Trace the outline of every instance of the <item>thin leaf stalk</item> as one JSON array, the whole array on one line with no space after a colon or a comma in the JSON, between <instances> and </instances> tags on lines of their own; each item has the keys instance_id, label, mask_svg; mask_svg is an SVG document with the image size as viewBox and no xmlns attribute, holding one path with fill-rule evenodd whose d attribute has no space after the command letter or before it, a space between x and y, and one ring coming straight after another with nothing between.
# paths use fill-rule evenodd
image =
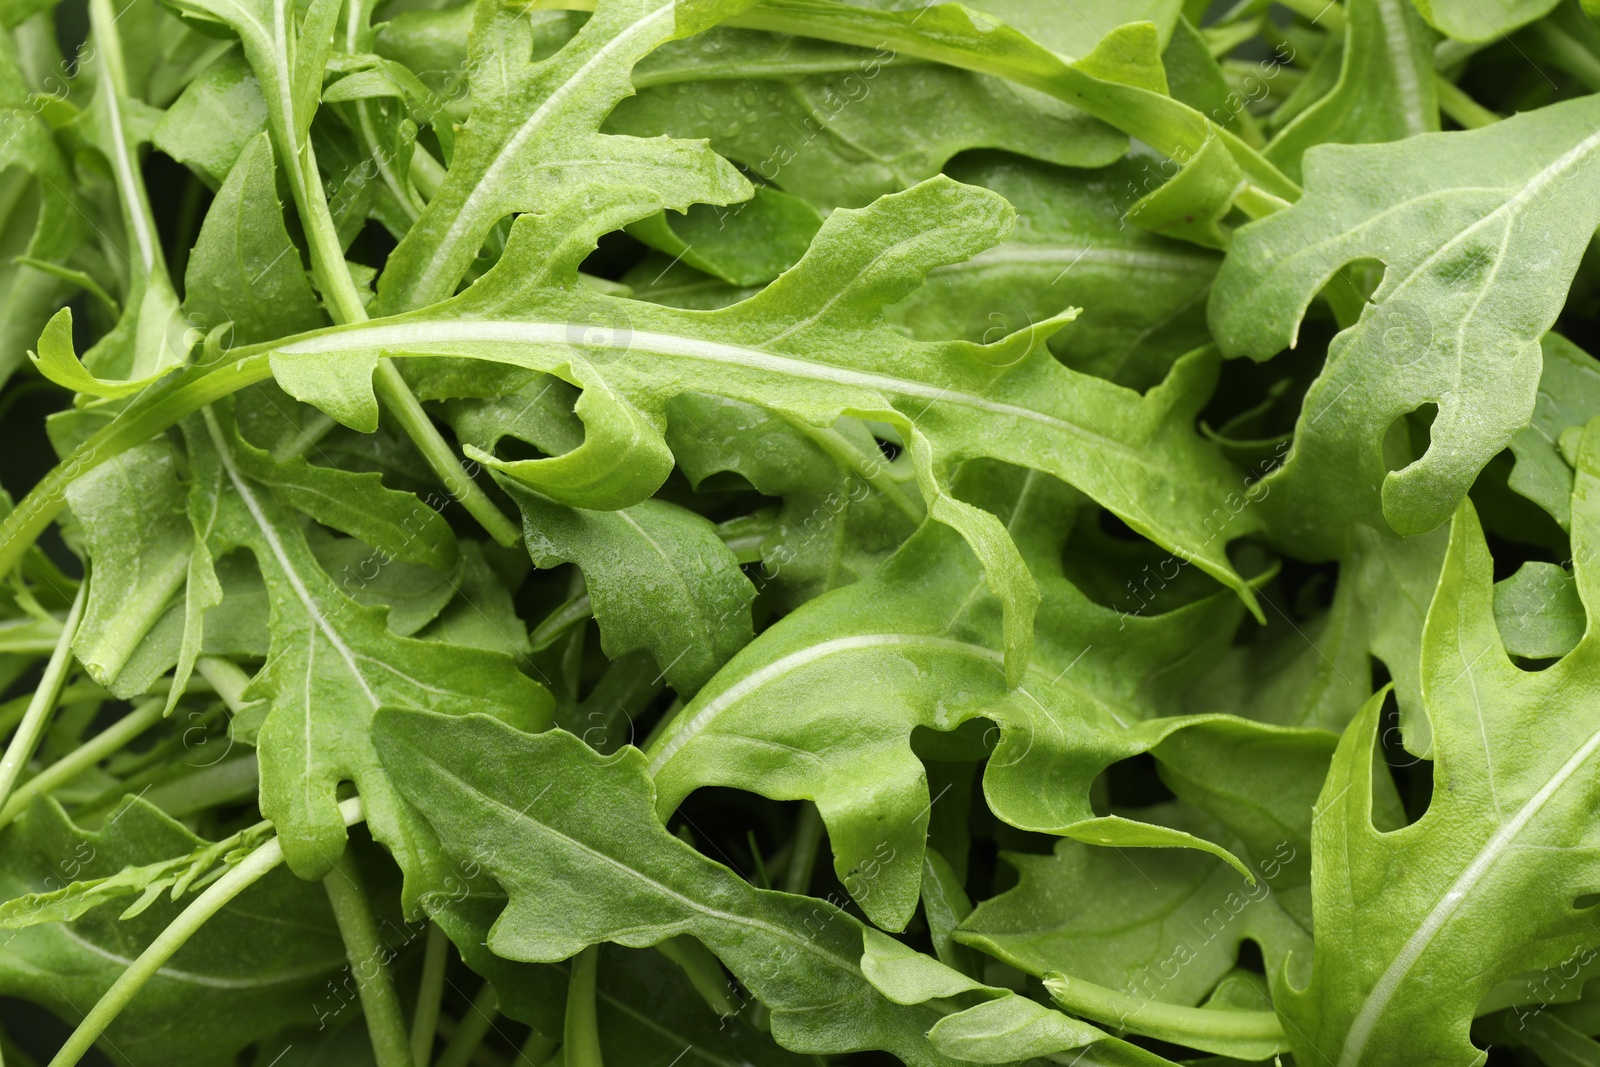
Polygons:
<instances>
[{"instance_id":1,"label":"thin leaf stalk","mask_svg":"<svg viewBox=\"0 0 1600 1067\"><path fill-rule=\"evenodd\" d=\"M420 213L417 196L408 182L396 173L391 154L381 150L376 131L376 106L371 100L358 100L353 102L357 133L363 150L373 162L385 185L411 222L415 222ZM346 52L352 54L367 51L372 3L368 0L351 0L346 7L345 31L343 45Z\"/></svg>"},{"instance_id":2,"label":"thin leaf stalk","mask_svg":"<svg viewBox=\"0 0 1600 1067\"><path fill-rule=\"evenodd\" d=\"M603 1058L599 1039L596 1003L596 987L599 946L591 945L572 959L563 1034L563 1067L603 1067Z\"/></svg>"},{"instance_id":3,"label":"thin leaf stalk","mask_svg":"<svg viewBox=\"0 0 1600 1067\"><path fill-rule=\"evenodd\" d=\"M1442 74L1435 73L1436 89L1440 110L1448 117L1466 129L1475 129L1485 127L1501 120L1502 116L1481 105L1457 85Z\"/></svg>"},{"instance_id":4,"label":"thin leaf stalk","mask_svg":"<svg viewBox=\"0 0 1600 1067\"><path fill-rule=\"evenodd\" d=\"M791 851L784 875L783 892L799 895L808 894L824 829L819 809L813 802L806 801L802 803L794 834Z\"/></svg>"},{"instance_id":5,"label":"thin leaf stalk","mask_svg":"<svg viewBox=\"0 0 1600 1067\"><path fill-rule=\"evenodd\" d=\"M354 977L378 1067L412 1067L410 1036L405 1026L400 1003L387 962L390 952L381 942L364 885L347 848L335 862L331 871L323 881L339 930L345 944L351 972Z\"/></svg>"},{"instance_id":6,"label":"thin leaf stalk","mask_svg":"<svg viewBox=\"0 0 1600 1067\"><path fill-rule=\"evenodd\" d=\"M278 839L274 838L255 849L236 866L206 889L157 936L101 997L50 1062L48 1067L73 1067L139 991L206 922L239 895L283 862L284 857ZM364 820L364 813L359 797L340 803L341 814L347 826Z\"/></svg>"},{"instance_id":7,"label":"thin leaf stalk","mask_svg":"<svg viewBox=\"0 0 1600 1067\"><path fill-rule=\"evenodd\" d=\"M8 825L23 811L35 796L48 793L86 771L139 736L162 719L166 703L165 696L144 702L122 718L81 745L17 789L0 808L0 828Z\"/></svg>"},{"instance_id":8,"label":"thin leaf stalk","mask_svg":"<svg viewBox=\"0 0 1600 1067\"><path fill-rule=\"evenodd\" d=\"M477 992L439 1059L436 1067L467 1067L482 1045L499 1014L498 995L492 983L485 981Z\"/></svg>"},{"instance_id":9,"label":"thin leaf stalk","mask_svg":"<svg viewBox=\"0 0 1600 1067\"><path fill-rule=\"evenodd\" d=\"M449 939L437 924L430 923L424 951L424 959L415 1008L412 1018L411 1041L412 1060L416 1067L429 1067L441 1005L448 955Z\"/></svg>"},{"instance_id":10,"label":"thin leaf stalk","mask_svg":"<svg viewBox=\"0 0 1600 1067\"><path fill-rule=\"evenodd\" d=\"M73 660L71 648L83 616L90 581L87 575L81 584L69 611L60 636L24 715L0 760L0 803L4 803L10 795L23 768L31 758L43 734L46 723L57 702Z\"/></svg>"},{"instance_id":11,"label":"thin leaf stalk","mask_svg":"<svg viewBox=\"0 0 1600 1067\"><path fill-rule=\"evenodd\" d=\"M1045 987L1057 1004L1073 1014L1135 1033L1192 1046L1197 1042L1202 1046L1215 1041L1286 1041L1281 1023L1275 1011L1229 1010L1181 1006L1138 997L1055 972L1044 977Z\"/></svg>"},{"instance_id":12,"label":"thin leaf stalk","mask_svg":"<svg viewBox=\"0 0 1600 1067\"><path fill-rule=\"evenodd\" d=\"M289 169L291 190L308 240L314 277L337 324L368 322L366 309L350 272L327 199L310 138L299 136L289 84L292 61L286 44L273 51L279 64L273 74L284 83L281 92L267 94L270 128L280 157ZM380 400L396 418L453 497L502 545L515 546L520 535L515 527L469 475L396 368L383 360L374 372L374 383ZM292 7L281 0L275 6L275 20L287 20ZM280 41L286 42L290 32L282 25L275 27Z\"/></svg>"},{"instance_id":13,"label":"thin leaf stalk","mask_svg":"<svg viewBox=\"0 0 1600 1067\"><path fill-rule=\"evenodd\" d=\"M110 0L90 0L89 11L92 33L98 44L107 82L108 100L113 121L111 162L117 191L138 256L137 269L147 278L158 272L165 274L166 266L148 196L134 146L128 142L120 101L129 95L120 37L116 27L117 17Z\"/></svg>"}]
</instances>

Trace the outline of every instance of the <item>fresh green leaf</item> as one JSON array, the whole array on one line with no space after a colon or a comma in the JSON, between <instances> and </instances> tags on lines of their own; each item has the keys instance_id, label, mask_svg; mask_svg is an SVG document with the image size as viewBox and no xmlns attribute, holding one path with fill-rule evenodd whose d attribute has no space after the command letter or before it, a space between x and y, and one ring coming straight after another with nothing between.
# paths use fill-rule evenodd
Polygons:
<instances>
[{"instance_id":1,"label":"fresh green leaf","mask_svg":"<svg viewBox=\"0 0 1600 1067\"><path fill-rule=\"evenodd\" d=\"M361 606L347 595L321 567L286 504L267 486L253 480L239 456L247 448L214 416L208 415L185 431L195 469L195 490L214 507L217 518L209 539L214 555L238 546L250 550L268 586L273 644L266 665L244 695L270 701L255 742L261 754L262 810L276 825L290 866L309 877L321 876L342 850L345 832L334 794L340 781L353 780L362 795L374 835L389 846L409 872L426 863L426 842L417 841L412 812L401 803L372 750L367 728L375 711L384 704L486 711L535 729L549 720L549 693L517 671L509 656L398 637L385 626L385 609Z\"/></svg>"},{"instance_id":2,"label":"fresh green leaf","mask_svg":"<svg viewBox=\"0 0 1600 1067\"><path fill-rule=\"evenodd\" d=\"M522 511L529 554L536 566L551 567L570 561L582 569L606 654L614 660L638 649L649 651L660 673L674 689L686 695L696 692L735 653L751 639L750 604L755 591L708 520L667 502L650 500L621 511L590 511L563 507L513 485L510 490Z\"/></svg>"},{"instance_id":3,"label":"fresh green leaf","mask_svg":"<svg viewBox=\"0 0 1600 1067\"><path fill-rule=\"evenodd\" d=\"M1280 984L1275 996L1299 1056L1314 1048L1342 1063L1409 1062L1411 1056L1469 1058L1479 1055L1467 1033L1477 1002L1498 980L1561 963L1572 951L1594 943L1588 919L1578 902L1593 889L1594 875L1586 863L1587 792L1580 786L1599 739L1580 698L1593 650L1586 640L1547 671L1529 672L1511 663L1495 624L1490 556L1471 506L1464 503L1452 525L1450 549L1423 637L1423 691L1433 730L1434 790L1426 814L1406 829L1382 834L1373 827L1368 802L1373 790L1371 752L1382 696L1371 700L1343 738L1317 809L1313 893L1319 935L1309 985ZM1592 423L1584 436L1573 499L1574 526L1588 532L1600 459L1600 428ZM1580 540L1574 566L1579 597L1594 599L1586 542ZM1364 894L1380 888L1390 903L1382 918L1354 915ZM1457 981L1442 985L1426 980L1435 973L1455 973Z\"/></svg>"},{"instance_id":4,"label":"fresh green leaf","mask_svg":"<svg viewBox=\"0 0 1600 1067\"><path fill-rule=\"evenodd\" d=\"M187 267L185 307L196 323L211 329L230 322L236 342L247 343L316 328L325 321L302 266L299 253L285 230L277 197L270 140L264 132L248 142L230 171L208 213Z\"/></svg>"},{"instance_id":5,"label":"fresh green leaf","mask_svg":"<svg viewBox=\"0 0 1600 1067\"><path fill-rule=\"evenodd\" d=\"M1027 548L1035 579L1045 592L1033 652L1020 685L1010 689L993 634L1002 621L970 551L940 526L927 525L872 578L809 603L756 640L686 706L647 748L664 816L700 786L733 786L776 798L815 800L828 826L836 874L875 923L902 929L920 896L923 845L930 805L926 775L909 742L915 726L952 731L971 718L987 718L1001 727L983 783L991 810L1013 825L1098 843L1130 846L1187 845L1226 855L1225 849L1186 832L1095 812L1089 799L1092 782L1110 764L1146 751L1206 717L1160 717L1153 691L1205 655L1205 640L1238 619L1238 605L1218 596L1172 614L1144 620L1091 604L1060 573L1059 540L1076 495L1039 474L990 470L985 494L1013 531L1033 530Z\"/></svg>"},{"instance_id":6,"label":"fresh green leaf","mask_svg":"<svg viewBox=\"0 0 1600 1067\"><path fill-rule=\"evenodd\" d=\"M258 1037L305 1018L308 1007L343 962L343 951L321 890L278 871L212 919L204 942L185 946L106 1033L101 1048L125 1062L157 1062L205 1067L227 1062ZM110 877L126 868L186 856L206 843L149 805L134 799L118 809L98 833L77 828L53 801L41 799L4 831L4 896L14 902L73 880ZM177 915L178 905L158 898L137 916L123 921L113 909L94 910L70 923L48 922L9 932L0 956L0 990L45 1006L62 1019L75 1019L107 989L122 970Z\"/></svg>"},{"instance_id":7,"label":"fresh green leaf","mask_svg":"<svg viewBox=\"0 0 1600 1067\"><path fill-rule=\"evenodd\" d=\"M1350 0L1338 79L1329 92L1289 122L1264 150L1264 155L1292 177L1299 179L1303 154L1314 145L1330 143L1350 144L1397 140L1440 129L1433 70L1432 37L1409 0Z\"/></svg>"},{"instance_id":8,"label":"fresh green leaf","mask_svg":"<svg viewBox=\"0 0 1600 1067\"><path fill-rule=\"evenodd\" d=\"M1353 521L1415 535L1446 521L1482 467L1527 425L1534 407L1542 363L1538 343L1555 318L1584 247L1600 221L1600 197L1593 195L1596 97L1531 111L1486 129L1418 137L1380 146L1324 146L1308 154L1306 197L1295 206L1238 234L1212 294L1211 323L1224 352L1263 359L1296 342L1301 317L1312 298L1340 267L1367 256L1384 260L1387 270L1359 320L1331 344L1326 367L1305 399L1292 455L1266 482L1272 497L1261 502L1279 542L1323 559L1343 552ZM1425 405L1437 405L1425 453L1396 471L1386 465L1382 439L1396 420Z\"/></svg>"},{"instance_id":9,"label":"fresh green leaf","mask_svg":"<svg viewBox=\"0 0 1600 1067\"><path fill-rule=\"evenodd\" d=\"M940 1016L929 1007L896 1007L869 984L859 968L862 924L830 904L751 887L662 828L653 815L655 799L642 755L633 747L603 758L563 730L528 736L481 716L452 721L436 715L386 710L377 717L376 736L384 761L445 840L488 846L483 865L506 890L509 902L489 933L489 946L498 956L535 962L558 962L601 940L640 948L689 932L714 952L770 1010L774 1038L795 1052L825 1052L878 1047L918 1066L954 1063L933 1049L924 1034ZM549 780L538 789L521 768L539 765Z\"/></svg>"}]
</instances>

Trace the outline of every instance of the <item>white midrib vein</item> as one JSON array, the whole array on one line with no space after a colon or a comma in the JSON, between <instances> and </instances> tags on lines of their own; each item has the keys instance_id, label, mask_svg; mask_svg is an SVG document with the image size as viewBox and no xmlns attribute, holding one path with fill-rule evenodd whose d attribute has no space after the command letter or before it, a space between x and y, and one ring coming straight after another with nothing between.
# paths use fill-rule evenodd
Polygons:
<instances>
[{"instance_id":1,"label":"white midrib vein","mask_svg":"<svg viewBox=\"0 0 1600 1067\"><path fill-rule=\"evenodd\" d=\"M1522 187L1492 211L1462 230L1442 245L1414 268L1385 297L1386 301L1392 300L1415 282L1427 277L1430 269L1473 235L1504 220L1505 228L1500 241L1502 253L1508 241L1514 218L1525 205L1600 146L1600 131L1591 134L1527 180ZM1491 282L1498 272L1503 256L1497 256L1490 275ZM1458 336L1464 329L1470 315L1462 316L1457 328ZM1484 294L1480 293L1474 303L1474 309L1481 303Z\"/></svg>"},{"instance_id":2,"label":"white midrib vein","mask_svg":"<svg viewBox=\"0 0 1600 1067\"><path fill-rule=\"evenodd\" d=\"M222 465L302 606L315 628L343 660L350 674L375 710L381 702L368 684L353 652L319 609L286 551L276 531L265 516L255 495L238 470L213 415L207 410L205 421ZM308 690L305 701L305 727L302 732L305 739L305 767L315 766L312 742L311 703ZM311 778L308 774L304 780L309 791ZM311 672L308 665L307 684L309 690Z\"/></svg>"},{"instance_id":3,"label":"white midrib vein","mask_svg":"<svg viewBox=\"0 0 1600 1067\"><path fill-rule=\"evenodd\" d=\"M703 731L720 714L762 687L795 671L833 655L881 648L910 647L943 650L992 663L1004 674L1004 656L1001 652L958 639L928 635L885 633L873 633L829 640L782 657L747 675L715 696L662 740L661 748L652 755L648 769L653 778L674 755ZM1040 664L1030 662L1027 671L1049 677L1049 671ZM1019 687L1020 691L1043 710L1036 697ZM1119 725L1127 725L1109 709L1105 709Z\"/></svg>"},{"instance_id":4,"label":"white midrib vein","mask_svg":"<svg viewBox=\"0 0 1600 1067\"><path fill-rule=\"evenodd\" d=\"M669 33L674 19L675 0L660 7L604 44L534 110L511 137L507 140L475 183L439 242L433 256L420 281L426 283L460 243L469 238L476 225L476 206L480 199L495 194L499 172L553 112L560 108L586 81L591 71L604 64L616 53L628 48L640 37L658 35L643 49L646 54L665 39L661 25L664 21Z\"/></svg>"},{"instance_id":5,"label":"white midrib vein","mask_svg":"<svg viewBox=\"0 0 1600 1067\"><path fill-rule=\"evenodd\" d=\"M119 90L114 84L107 84L105 90L114 147L113 158L118 184L138 248L141 266L147 279L155 268L155 251L146 208L135 182L130 147L127 142L120 106Z\"/></svg>"},{"instance_id":6,"label":"white midrib vein","mask_svg":"<svg viewBox=\"0 0 1600 1067\"><path fill-rule=\"evenodd\" d=\"M939 648L998 659L1000 655L954 639L908 634L876 633L835 639L817 644L783 657L749 674L717 695L671 733L651 759L648 770L653 778L669 760L721 713L770 682L829 656L853 651L900 646Z\"/></svg>"},{"instance_id":7,"label":"white midrib vein","mask_svg":"<svg viewBox=\"0 0 1600 1067\"><path fill-rule=\"evenodd\" d=\"M1482 847L1468 866L1444 894L1396 955L1367 997L1347 1032L1338 1063L1339 1067L1356 1067L1377 1024L1407 974L1487 873L1527 825L1556 794L1600 748L1600 731L1595 731L1558 770Z\"/></svg>"},{"instance_id":8,"label":"white midrib vein","mask_svg":"<svg viewBox=\"0 0 1600 1067\"><path fill-rule=\"evenodd\" d=\"M879 391L888 394L955 404L988 413L1037 423L1138 460L1137 450L1076 424L1033 409L951 389L879 373L851 370L747 347L649 331L635 331L628 335L626 350L745 367L766 372ZM326 334L282 346L278 351L288 355L323 354L357 351L422 352L424 345L444 350L466 343L571 345L571 331L567 323L477 320L373 324Z\"/></svg>"},{"instance_id":9,"label":"white midrib vein","mask_svg":"<svg viewBox=\"0 0 1600 1067\"><path fill-rule=\"evenodd\" d=\"M684 894L646 875L640 870L529 815L526 809L518 810L464 780L453 770L441 764L429 754L409 745L417 755L453 781L472 798L482 799L510 816L515 824L525 824L575 850L645 884L690 911L731 924L761 931L779 940L787 941L845 971L859 975L859 967L855 961L839 956L816 944L813 938L799 937L784 927L747 915L719 910Z\"/></svg>"},{"instance_id":10,"label":"white midrib vein","mask_svg":"<svg viewBox=\"0 0 1600 1067\"><path fill-rule=\"evenodd\" d=\"M1056 266L1067 263L1133 268L1169 273L1198 274L1214 274L1218 260L1208 256L1146 250L1097 247L1086 242L1087 247L1007 243L978 253L962 263L944 265L929 272L930 277L964 273L996 267L1036 265Z\"/></svg>"}]
</instances>

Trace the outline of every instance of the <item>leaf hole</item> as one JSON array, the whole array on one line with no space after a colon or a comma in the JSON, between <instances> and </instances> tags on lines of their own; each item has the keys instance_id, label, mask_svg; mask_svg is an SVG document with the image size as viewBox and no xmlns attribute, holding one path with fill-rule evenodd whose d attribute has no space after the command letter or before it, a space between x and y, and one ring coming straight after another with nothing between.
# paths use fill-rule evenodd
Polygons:
<instances>
[{"instance_id":1,"label":"leaf hole","mask_svg":"<svg viewBox=\"0 0 1600 1067\"><path fill-rule=\"evenodd\" d=\"M1403 470L1422 458L1431 444L1431 428L1438 414L1438 405L1433 402L1427 402L1399 416L1392 422L1385 435L1383 443L1383 454L1386 471Z\"/></svg>"},{"instance_id":2,"label":"leaf hole","mask_svg":"<svg viewBox=\"0 0 1600 1067\"><path fill-rule=\"evenodd\" d=\"M832 851L826 826L820 828L814 853L793 851L805 801L779 801L729 787L702 787L684 799L667 823L671 831L707 858L726 865L755 886L783 887L792 861L799 865L798 878L809 863L810 873L806 885L815 892L836 892L835 900L847 897L833 872Z\"/></svg>"},{"instance_id":3,"label":"leaf hole","mask_svg":"<svg viewBox=\"0 0 1600 1067\"><path fill-rule=\"evenodd\" d=\"M1373 295L1381 285L1387 268L1383 261L1372 257L1366 257L1353 260L1338 269L1329 279L1319 294L1343 316L1342 322L1352 319L1371 303Z\"/></svg>"},{"instance_id":4,"label":"leaf hole","mask_svg":"<svg viewBox=\"0 0 1600 1067\"><path fill-rule=\"evenodd\" d=\"M1600 905L1600 892L1591 892L1589 893L1581 894L1574 898L1572 907L1576 910L1585 910Z\"/></svg>"},{"instance_id":5,"label":"leaf hole","mask_svg":"<svg viewBox=\"0 0 1600 1067\"><path fill-rule=\"evenodd\" d=\"M1370 821L1380 832L1391 832L1413 824L1425 816L1431 803L1434 789L1433 762L1413 754L1406 746L1405 726L1395 694L1390 691L1380 712L1374 758Z\"/></svg>"},{"instance_id":6,"label":"leaf hole","mask_svg":"<svg viewBox=\"0 0 1600 1067\"><path fill-rule=\"evenodd\" d=\"M1080 507L1061 556L1064 575L1091 601L1126 615L1147 617L1170 612L1217 592L1222 586L1203 571L1139 535L1113 514L1092 506Z\"/></svg>"},{"instance_id":7,"label":"leaf hole","mask_svg":"<svg viewBox=\"0 0 1600 1067\"><path fill-rule=\"evenodd\" d=\"M550 454L541 449L536 445L517 436L507 436L500 439L495 450L496 457L505 461L534 460L551 458Z\"/></svg>"},{"instance_id":8,"label":"leaf hole","mask_svg":"<svg viewBox=\"0 0 1600 1067\"><path fill-rule=\"evenodd\" d=\"M1102 509L1098 514L1096 521L1100 530L1113 540L1132 543L1140 543L1146 540L1112 512Z\"/></svg>"},{"instance_id":9,"label":"leaf hole","mask_svg":"<svg viewBox=\"0 0 1600 1067\"><path fill-rule=\"evenodd\" d=\"M1572 553L1569 537L1545 508L1511 486L1517 462L1514 454L1508 447L1491 459L1475 479L1469 494L1477 511L1494 564L1493 574L1496 582L1508 580L1528 561L1570 566ZM1565 495L1568 487L1563 486L1556 491Z\"/></svg>"},{"instance_id":10,"label":"leaf hole","mask_svg":"<svg viewBox=\"0 0 1600 1067\"><path fill-rule=\"evenodd\" d=\"M1251 938L1244 938L1239 942L1236 963L1238 968L1264 974L1266 970L1264 958L1261 947L1258 942Z\"/></svg>"},{"instance_id":11,"label":"leaf hole","mask_svg":"<svg viewBox=\"0 0 1600 1067\"><path fill-rule=\"evenodd\" d=\"M1091 803L1096 814L1103 817L1113 811L1145 807L1171 802L1177 799L1160 776L1157 761L1150 753L1141 753L1112 764L1099 775L1091 787Z\"/></svg>"}]
</instances>

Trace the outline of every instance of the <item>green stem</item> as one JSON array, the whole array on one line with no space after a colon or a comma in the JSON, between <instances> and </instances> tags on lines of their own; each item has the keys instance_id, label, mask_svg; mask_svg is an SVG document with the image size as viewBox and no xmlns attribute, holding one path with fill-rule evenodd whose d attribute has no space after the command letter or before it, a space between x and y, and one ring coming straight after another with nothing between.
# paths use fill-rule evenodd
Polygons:
<instances>
[{"instance_id":1,"label":"green stem","mask_svg":"<svg viewBox=\"0 0 1600 1067\"><path fill-rule=\"evenodd\" d=\"M420 213L416 194L394 169L394 161L379 143L376 131L376 105L371 100L356 100L352 105L356 119L356 129L365 153L375 163L385 185L392 196L411 221L415 222ZM370 51L368 39L372 4L369 0L350 0L346 6L344 50L352 54Z\"/></svg>"},{"instance_id":2,"label":"green stem","mask_svg":"<svg viewBox=\"0 0 1600 1067\"><path fill-rule=\"evenodd\" d=\"M0 827L7 825L39 794L46 793L70 781L128 743L161 720L166 704L165 697L143 703L114 724L97 734L17 789L0 809Z\"/></svg>"},{"instance_id":3,"label":"green stem","mask_svg":"<svg viewBox=\"0 0 1600 1067\"><path fill-rule=\"evenodd\" d=\"M1501 120L1502 116L1481 105L1455 84L1441 74L1436 74L1436 87L1439 106L1442 112L1465 129L1475 129L1490 125Z\"/></svg>"},{"instance_id":4,"label":"green stem","mask_svg":"<svg viewBox=\"0 0 1600 1067\"><path fill-rule=\"evenodd\" d=\"M419 144L414 149L410 171L413 182L421 196L426 200L436 195L445 178L447 173L444 167L426 148Z\"/></svg>"},{"instance_id":5,"label":"green stem","mask_svg":"<svg viewBox=\"0 0 1600 1067\"><path fill-rule=\"evenodd\" d=\"M795 895L804 895L808 893L823 832L824 826L819 810L813 802L803 801L791 845L791 851L784 877L783 891Z\"/></svg>"},{"instance_id":6,"label":"green stem","mask_svg":"<svg viewBox=\"0 0 1600 1067\"><path fill-rule=\"evenodd\" d=\"M599 1040L596 1007L596 986L599 946L592 945L572 959L563 1034L564 1067L603 1067L603 1057Z\"/></svg>"},{"instance_id":7,"label":"green stem","mask_svg":"<svg viewBox=\"0 0 1600 1067\"><path fill-rule=\"evenodd\" d=\"M1548 60L1579 81L1590 92L1600 91L1600 58L1547 18L1533 24L1528 30L1544 48Z\"/></svg>"},{"instance_id":8,"label":"green stem","mask_svg":"<svg viewBox=\"0 0 1600 1067\"><path fill-rule=\"evenodd\" d=\"M226 761L152 788L143 798L177 819L223 804L242 801L253 798L258 789L259 769L256 756L251 754L243 757Z\"/></svg>"},{"instance_id":9,"label":"green stem","mask_svg":"<svg viewBox=\"0 0 1600 1067\"><path fill-rule=\"evenodd\" d=\"M90 0L89 11L92 33L97 44L106 79L107 101L112 127L111 132L112 168L128 230L138 256L138 266L147 277L158 272L164 276L166 267L147 193L134 148L126 136L121 101L130 95L119 34L116 27L117 17L110 0Z\"/></svg>"},{"instance_id":10,"label":"green stem","mask_svg":"<svg viewBox=\"0 0 1600 1067\"><path fill-rule=\"evenodd\" d=\"M430 924L425 949L422 973L419 985L410 1038L412 1059L416 1067L429 1067L441 1005L448 955L449 939L437 924Z\"/></svg>"},{"instance_id":11,"label":"green stem","mask_svg":"<svg viewBox=\"0 0 1600 1067\"><path fill-rule=\"evenodd\" d=\"M1180 1006L1136 997L1059 973L1050 973L1044 977L1045 988L1059 1005L1070 1012L1090 1020L1138 1034L1193 1047L1201 1047L1219 1041L1261 1042L1277 1041L1284 1050L1287 1045L1280 1020L1274 1011L1224 1010Z\"/></svg>"},{"instance_id":12,"label":"green stem","mask_svg":"<svg viewBox=\"0 0 1600 1067\"><path fill-rule=\"evenodd\" d=\"M56 706L69 707L77 703L102 702L114 698L107 690L92 681L81 680L63 688L56 698ZM0 738L10 734L17 726L34 700L34 696L30 694L0 704ZM45 652L53 651L56 646L53 642Z\"/></svg>"},{"instance_id":13,"label":"green stem","mask_svg":"<svg viewBox=\"0 0 1600 1067\"><path fill-rule=\"evenodd\" d=\"M662 942L656 946L657 951L679 967L708 1006L722 1017L732 1017L738 1015L739 1007L730 995L726 976L719 961L704 945L689 935L679 935Z\"/></svg>"},{"instance_id":14,"label":"green stem","mask_svg":"<svg viewBox=\"0 0 1600 1067\"><path fill-rule=\"evenodd\" d=\"M73 1067L126 1005L176 952L213 916L231 901L284 860L279 841L275 838L260 846L203 892L151 942L96 1003L50 1062L49 1067ZM364 819L360 800L356 798L341 803L340 807L346 826Z\"/></svg>"},{"instance_id":15,"label":"green stem","mask_svg":"<svg viewBox=\"0 0 1600 1067\"><path fill-rule=\"evenodd\" d=\"M412 1067L410 1043L400 1004L385 957L389 952L380 942L376 923L358 872L347 847L323 881L335 918L345 945L351 971L354 976L378 1067Z\"/></svg>"},{"instance_id":16,"label":"green stem","mask_svg":"<svg viewBox=\"0 0 1600 1067\"><path fill-rule=\"evenodd\" d=\"M560 1044L535 1029L531 1031L518 1052L517 1067L538 1067L548 1062Z\"/></svg>"},{"instance_id":17,"label":"green stem","mask_svg":"<svg viewBox=\"0 0 1600 1067\"><path fill-rule=\"evenodd\" d=\"M507 548L520 544L520 530L487 496L468 473L450 445L442 437L391 359L378 360L374 373L375 391L386 407L406 431L452 497L462 504L496 541Z\"/></svg>"},{"instance_id":18,"label":"green stem","mask_svg":"<svg viewBox=\"0 0 1600 1067\"><path fill-rule=\"evenodd\" d=\"M313 272L337 324L362 323L369 319L352 278L329 207L310 140L301 138L293 115L276 99L279 94L268 94L272 130L281 157L290 162L290 183L311 253ZM510 547L518 542L517 530L475 481L466 474L452 447L444 439L396 368L387 360L381 360L374 374L374 384L381 402L395 416L446 488L497 542ZM350 26L358 27L365 22L365 4L352 12ZM284 54L282 67L273 67L276 78L288 78L288 57ZM278 19L295 7L280 0L275 6ZM357 27L346 33L360 35ZM280 50L271 50L276 61Z\"/></svg>"},{"instance_id":19,"label":"green stem","mask_svg":"<svg viewBox=\"0 0 1600 1067\"><path fill-rule=\"evenodd\" d=\"M530 632L530 642L535 652L542 651L552 645L574 626L591 618L594 614L589 593L585 592L571 598L550 613Z\"/></svg>"},{"instance_id":20,"label":"green stem","mask_svg":"<svg viewBox=\"0 0 1600 1067\"><path fill-rule=\"evenodd\" d=\"M474 1053L479 1049L499 1014L498 997L492 983L485 981L478 992L438 1061L437 1067L467 1067Z\"/></svg>"},{"instance_id":21,"label":"green stem","mask_svg":"<svg viewBox=\"0 0 1600 1067\"><path fill-rule=\"evenodd\" d=\"M245 701L243 694L251 679L245 671L230 660L214 656L202 656L196 659L195 667L205 681L213 687L232 715L236 715L258 701Z\"/></svg>"},{"instance_id":22,"label":"green stem","mask_svg":"<svg viewBox=\"0 0 1600 1067\"><path fill-rule=\"evenodd\" d=\"M17 507L0 519L0 576L7 575L65 505L65 490L78 478L108 460L140 444L213 401L271 376L267 351L261 350L223 364L198 368L179 376L170 386L157 386L146 404L125 409L48 472Z\"/></svg>"},{"instance_id":23,"label":"green stem","mask_svg":"<svg viewBox=\"0 0 1600 1067\"><path fill-rule=\"evenodd\" d=\"M1343 32L1347 22L1344 10L1336 0L1276 0L1281 6L1302 16L1315 25L1334 33Z\"/></svg>"},{"instance_id":24,"label":"green stem","mask_svg":"<svg viewBox=\"0 0 1600 1067\"><path fill-rule=\"evenodd\" d=\"M87 576L80 586L58 640L21 722L0 759L0 803L4 803L10 795L23 768L31 758L42 736L45 725L58 699L72 661L71 647L80 623L88 593L89 580Z\"/></svg>"}]
</instances>

